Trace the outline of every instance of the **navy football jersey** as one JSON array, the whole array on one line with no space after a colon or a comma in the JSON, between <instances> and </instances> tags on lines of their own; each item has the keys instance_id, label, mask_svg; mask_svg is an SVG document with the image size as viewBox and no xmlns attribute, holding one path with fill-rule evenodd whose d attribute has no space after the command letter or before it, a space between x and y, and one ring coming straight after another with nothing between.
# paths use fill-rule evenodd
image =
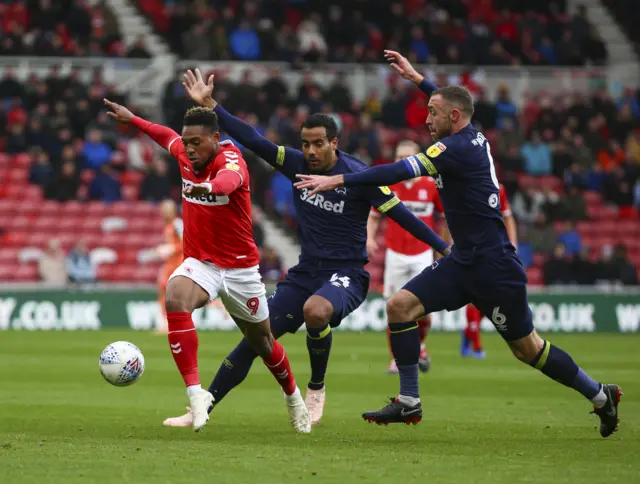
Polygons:
<instances>
[{"instance_id":1,"label":"navy football jersey","mask_svg":"<svg viewBox=\"0 0 640 484\"><path fill-rule=\"evenodd\" d=\"M332 191L310 195L311 189L298 189L294 187L294 202L299 223L298 233L301 250L301 261L311 258L319 259L355 261L366 261L367 220L372 206L384 214L401 202L387 187L361 187L339 188ZM295 149L279 146L277 154L277 167L293 182L297 181L295 175L312 173L309 168L302 152ZM358 172L369 168L365 164L344 152L338 151L338 160L332 169L322 174L327 176Z\"/></svg>"},{"instance_id":2,"label":"navy football jersey","mask_svg":"<svg viewBox=\"0 0 640 484\"><path fill-rule=\"evenodd\" d=\"M438 187L448 226L454 242L452 252L453 258L462 263L469 263L475 255L489 256L515 250L509 241L500 208L500 187L496 174L490 146L484 135L472 126L468 125L460 131L433 144L425 152L403 159L415 176L430 176L434 178Z\"/></svg>"}]
</instances>

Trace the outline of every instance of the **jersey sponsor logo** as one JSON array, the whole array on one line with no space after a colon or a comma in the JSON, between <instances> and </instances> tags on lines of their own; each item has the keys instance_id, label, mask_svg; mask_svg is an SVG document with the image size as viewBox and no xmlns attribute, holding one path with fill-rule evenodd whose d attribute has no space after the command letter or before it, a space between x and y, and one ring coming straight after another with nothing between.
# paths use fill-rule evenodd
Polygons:
<instances>
[{"instance_id":1,"label":"jersey sponsor logo","mask_svg":"<svg viewBox=\"0 0 640 484\"><path fill-rule=\"evenodd\" d=\"M434 204L431 202L411 202L405 201L404 204L414 215L421 217L428 217L433 215L434 209Z\"/></svg>"},{"instance_id":2,"label":"jersey sponsor logo","mask_svg":"<svg viewBox=\"0 0 640 484\"><path fill-rule=\"evenodd\" d=\"M305 188L300 191L300 199L305 202L322 209L333 213L342 214L344 211L345 201L343 200L335 203L325 199L324 195L320 193L311 195L311 190Z\"/></svg>"},{"instance_id":3,"label":"jersey sponsor logo","mask_svg":"<svg viewBox=\"0 0 640 484\"><path fill-rule=\"evenodd\" d=\"M214 206L227 205L229 202L229 196L217 196L212 194L200 195L196 196L190 194L188 195L183 192L185 188L194 184L193 182L183 179L182 182L182 191L183 189L182 197L185 201L196 204L201 205L210 206Z\"/></svg>"},{"instance_id":4,"label":"jersey sponsor logo","mask_svg":"<svg viewBox=\"0 0 640 484\"><path fill-rule=\"evenodd\" d=\"M418 153L416 156L417 158L424 167L425 169L429 175L436 175L438 172L436 168L433 164L429 158L422 153Z\"/></svg>"},{"instance_id":5,"label":"jersey sponsor logo","mask_svg":"<svg viewBox=\"0 0 640 484\"><path fill-rule=\"evenodd\" d=\"M429 147L427 151L427 156L431 157L429 158L434 158L438 156L444 152L448 148L443 143L439 142L438 142Z\"/></svg>"},{"instance_id":6,"label":"jersey sponsor logo","mask_svg":"<svg viewBox=\"0 0 640 484\"><path fill-rule=\"evenodd\" d=\"M493 208L495 208L497 207L499 202L499 198L497 194L493 193L492 193L489 198L488 201L489 206Z\"/></svg>"},{"instance_id":7,"label":"jersey sponsor logo","mask_svg":"<svg viewBox=\"0 0 640 484\"><path fill-rule=\"evenodd\" d=\"M391 195L391 191L388 186L381 186L379 187L383 194L389 196L387 195Z\"/></svg>"}]
</instances>

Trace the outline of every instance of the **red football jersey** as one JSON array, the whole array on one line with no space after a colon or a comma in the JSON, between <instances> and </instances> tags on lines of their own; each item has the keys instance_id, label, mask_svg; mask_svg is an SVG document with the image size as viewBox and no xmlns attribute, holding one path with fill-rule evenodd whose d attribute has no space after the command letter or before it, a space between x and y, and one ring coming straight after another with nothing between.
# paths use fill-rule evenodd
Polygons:
<instances>
[{"instance_id":1,"label":"red football jersey","mask_svg":"<svg viewBox=\"0 0 640 484\"><path fill-rule=\"evenodd\" d=\"M182 216L184 224L183 241L184 258L192 257L204 262L211 262L222 268L247 268L259 264L259 252L253 237L252 218L252 207L250 195L250 179L246 164L239 149L230 141L221 142L220 150L215 159L200 172L196 174L185 152L184 146L179 137L169 143L168 150L179 161L183 189L188 185L207 182L213 180L219 171L230 170L236 172L242 179L241 186L228 196L211 195L193 196L182 194Z\"/></svg>"},{"instance_id":2,"label":"red football jersey","mask_svg":"<svg viewBox=\"0 0 640 484\"><path fill-rule=\"evenodd\" d=\"M501 183L500 186L500 196L501 214L505 217L509 216L512 214L508 198L504 187Z\"/></svg>"},{"instance_id":3,"label":"red football jersey","mask_svg":"<svg viewBox=\"0 0 640 484\"><path fill-rule=\"evenodd\" d=\"M431 177L420 177L398 183L390 187L397 196L407 207L413 213L430 227L434 229L434 212L443 213L443 209L435 182ZM388 218L385 236L385 244L387 248L405 255L416 255L427 251L430 247L423 242L418 240L394 221Z\"/></svg>"}]
</instances>

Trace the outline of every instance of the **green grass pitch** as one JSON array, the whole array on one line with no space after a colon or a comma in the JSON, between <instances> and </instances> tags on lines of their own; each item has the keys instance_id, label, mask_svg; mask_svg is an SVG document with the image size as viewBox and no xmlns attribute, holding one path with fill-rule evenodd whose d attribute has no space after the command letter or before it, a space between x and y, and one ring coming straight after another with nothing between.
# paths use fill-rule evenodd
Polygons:
<instances>
[{"instance_id":1,"label":"green grass pitch","mask_svg":"<svg viewBox=\"0 0 640 484\"><path fill-rule=\"evenodd\" d=\"M97 332L5 332L0 335L0 481L6 483L183 483L194 482L267 484L292 482L333 483L563 483L640 482L640 337L636 335L551 335L550 340L567 351L595 378L620 384L625 392L621 407L621 430L606 441L599 436L596 417L588 414L591 405L575 392L553 382L515 360L496 334L484 336L489 357L486 361L464 360L458 356L458 335L437 333L431 336L432 371L420 377L425 417L419 426L374 426L361 421L360 412L383 405L385 396L397 393L397 377L384 374L389 359L383 334L336 333L327 381L327 403L323 422L309 435L296 435L289 426L285 406L276 383L259 361L247 380L217 408L207 426L198 435L189 429L165 429L160 424L165 417L182 414L187 399L164 337L142 332ZM140 381L131 387L116 388L104 382L97 369L97 359L105 344L122 339L136 343L146 356L146 372ZM200 333L200 364L203 382L207 385L223 358L238 339L238 333ZM299 383L304 386L309 374L304 335L300 334L284 338Z\"/></svg>"}]
</instances>

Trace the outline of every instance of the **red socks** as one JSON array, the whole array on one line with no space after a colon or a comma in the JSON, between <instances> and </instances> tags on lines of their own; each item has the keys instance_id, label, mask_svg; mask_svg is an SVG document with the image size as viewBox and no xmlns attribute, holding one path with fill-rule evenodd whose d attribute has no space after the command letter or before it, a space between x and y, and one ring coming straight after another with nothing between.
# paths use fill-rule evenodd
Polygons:
<instances>
[{"instance_id":1,"label":"red socks","mask_svg":"<svg viewBox=\"0 0 640 484\"><path fill-rule=\"evenodd\" d=\"M167 314L169 334L168 332L168 339L174 360L182 376L186 386L199 385L200 381L197 358L198 344L198 336L190 313L184 312L169 312Z\"/></svg>"},{"instance_id":2,"label":"red socks","mask_svg":"<svg viewBox=\"0 0 640 484\"><path fill-rule=\"evenodd\" d=\"M296 384L292 370L284 348L277 340L274 343L271 355L267 358L263 359L264 363L271 372L278 382L286 395L291 395L295 392Z\"/></svg>"},{"instance_id":3,"label":"red socks","mask_svg":"<svg viewBox=\"0 0 640 484\"><path fill-rule=\"evenodd\" d=\"M482 317L482 313L473 304L468 304L466 308L467 322L467 327L465 330L465 334L468 340L470 341L473 351L478 351L482 350L480 338L480 325Z\"/></svg>"}]
</instances>

